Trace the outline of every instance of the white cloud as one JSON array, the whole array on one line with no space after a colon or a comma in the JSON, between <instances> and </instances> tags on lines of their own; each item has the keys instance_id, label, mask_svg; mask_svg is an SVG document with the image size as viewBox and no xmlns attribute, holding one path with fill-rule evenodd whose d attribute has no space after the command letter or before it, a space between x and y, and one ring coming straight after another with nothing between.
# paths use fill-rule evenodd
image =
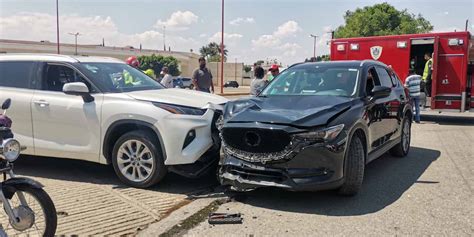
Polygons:
<instances>
[{"instance_id":1,"label":"white cloud","mask_svg":"<svg viewBox=\"0 0 474 237\"><path fill-rule=\"evenodd\" d=\"M257 48L263 47L267 47L270 48L275 47L281 44L281 40L273 35L262 35L257 39L252 41L253 46Z\"/></svg>"},{"instance_id":2,"label":"white cloud","mask_svg":"<svg viewBox=\"0 0 474 237\"><path fill-rule=\"evenodd\" d=\"M235 19L234 19L229 22L232 26L233 25L237 26L243 23L253 23L255 22L254 18L250 17L242 18L244 17L239 17Z\"/></svg>"},{"instance_id":3,"label":"white cloud","mask_svg":"<svg viewBox=\"0 0 474 237\"><path fill-rule=\"evenodd\" d=\"M299 26L297 22L293 21L288 21L278 27L276 31L274 31L272 35L263 35L258 38L259 39L252 40L252 43L254 47L270 47L268 48L280 46L282 42L282 39L287 37L289 36L293 36L298 32L302 30Z\"/></svg>"},{"instance_id":4,"label":"white cloud","mask_svg":"<svg viewBox=\"0 0 474 237\"><path fill-rule=\"evenodd\" d=\"M80 32L78 39L78 44L100 44L103 37L107 46L124 46L128 45L138 47L140 43L146 48L162 49L163 37L162 33L154 30L150 30L134 34L127 34L120 32L111 17L95 16L62 15L60 18L60 38L61 42L70 43L74 43L74 37L68 34L68 32ZM34 41L47 40L54 42L56 41L56 16L42 13L32 13L25 12L6 17L0 17L0 23L1 27L0 34L0 38L7 39L30 40ZM169 44L173 50L180 50L187 51L191 48L195 48L199 47L199 43L192 38L185 38L173 35L167 35L167 45Z\"/></svg>"},{"instance_id":5,"label":"white cloud","mask_svg":"<svg viewBox=\"0 0 474 237\"><path fill-rule=\"evenodd\" d=\"M207 34L203 33L199 35L200 38L204 38L207 37Z\"/></svg>"},{"instance_id":6,"label":"white cloud","mask_svg":"<svg viewBox=\"0 0 474 237\"><path fill-rule=\"evenodd\" d=\"M164 26L171 30L185 30L189 28L189 26L197 22L199 18L199 17L192 12L190 11L177 11L173 13L172 13L170 17L166 20L165 21L161 20L161 19L156 22L155 27L157 28L161 28Z\"/></svg>"},{"instance_id":7,"label":"white cloud","mask_svg":"<svg viewBox=\"0 0 474 237\"><path fill-rule=\"evenodd\" d=\"M449 13L450 12L446 11L445 10L444 15L448 15Z\"/></svg>"},{"instance_id":8,"label":"white cloud","mask_svg":"<svg viewBox=\"0 0 474 237\"><path fill-rule=\"evenodd\" d=\"M279 49L283 51L283 55L286 56L295 56L297 54L297 50L302 48L299 44L295 43L288 43L281 45Z\"/></svg>"},{"instance_id":9,"label":"white cloud","mask_svg":"<svg viewBox=\"0 0 474 237\"><path fill-rule=\"evenodd\" d=\"M282 38L285 37L291 36L298 32L302 30L299 26L297 22L293 21L289 21L279 26L277 30L272 34L276 37Z\"/></svg>"},{"instance_id":10,"label":"white cloud","mask_svg":"<svg viewBox=\"0 0 474 237\"><path fill-rule=\"evenodd\" d=\"M224 43L225 45L235 43L237 43L235 42L243 37L243 35L235 33L225 33L224 31ZM214 42L219 43L221 42L221 32L217 32L207 40L210 42Z\"/></svg>"}]
</instances>

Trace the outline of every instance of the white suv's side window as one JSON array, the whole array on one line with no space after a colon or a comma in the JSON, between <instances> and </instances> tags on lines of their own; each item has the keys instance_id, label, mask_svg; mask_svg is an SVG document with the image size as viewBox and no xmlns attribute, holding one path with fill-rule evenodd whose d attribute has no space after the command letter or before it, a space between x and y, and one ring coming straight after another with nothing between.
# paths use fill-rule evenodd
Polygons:
<instances>
[{"instance_id":1,"label":"white suv's side window","mask_svg":"<svg viewBox=\"0 0 474 237\"><path fill-rule=\"evenodd\" d=\"M80 74L71 68L63 65L48 64L45 67L43 80L41 86L41 90L54 91L61 92L64 84L72 82L82 82L86 84L91 92L95 92L89 82L84 79Z\"/></svg>"},{"instance_id":2,"label":"white suv's side window","mask_svg":"<svg viewBox=\"0 0 474 237\"><path fill-rule=\"evenodd\" d=\"M0 62L0 87L9 87L26 89L30 89L30 79L32 70L34 66L34 62L26 62L20 61L18 62Z\"/></svg>"}]
</instances>

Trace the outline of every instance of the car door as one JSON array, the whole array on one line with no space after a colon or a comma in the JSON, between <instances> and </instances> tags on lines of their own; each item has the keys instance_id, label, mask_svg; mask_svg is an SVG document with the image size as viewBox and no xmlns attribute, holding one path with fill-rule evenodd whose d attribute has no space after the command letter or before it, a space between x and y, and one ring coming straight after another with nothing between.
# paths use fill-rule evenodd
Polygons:
<instances>
[{"instance_id":1,"label":"car door","mask_svg":"<svg viewBox=\"0 0 474 237\"><path fill-rule=\"evenodd\" d=\"M389 72L385 67L380 66L376 66L377 74L381 84L383 86L391 88L391 92L389 97L383 99L384 103L384 107L386 112L383 123L385 130L385 134L384 143L397 137L396 135L399 131L400 126L399 125L399 112L401 105L402 100L404 100L401 94L396 91L397 87L393 82Z\"/></svg>"},{"instance_id":2,"label":"car door","mask_svg":"<svg viewBox=\"0 0 474 237\"><path fill-rule=\"evenodd\" d=\"M34 93L34 89L33 80L36 74L37 63L28 61L0 61L0 103L3 103L8 97L12 100L10 109L7 111L7 115L12 119L12 130L17 140L23 145L27 147L23 154L34 155L33 138L33 133L31 112L31 108L30 104Z\"/></svg>"},{"instance_id":3,"label":"car door","mask_svg":"<svg viewBox=\"0 0 474 237\"><path fill-rule=\"evenodd\" d=\"M392 100L392 94L391 96L377 99L369 103L367 108L368 112L368 125L370 145L370 149L371 151L375 150L379 148L388 141L391 136L390 134L394 127L393 122L390 115L390 104ZM367 72L367 75L371 75L372 79L368 79L369 77L367 77L366 88L365 87L366 94L370 99L370 92L374 86L387 86L382 70L380 76L376 67L370 67Z\"/></svg>"},{"instance_id":4,"label":"car door","mask_svg":"<svg viewBox=\"0 0 474 237\"><path fill-rule=\"evenodd\" d=\"M100 140L101 129L100 125L101 113L101 107L103 100L103 96L81 73L77 71L70 65L51 63L47 63L42 66L41 79L39 89L34 95L32 101L32 111L34 140L36 155L80 159L98 162L101 141ZM88 86L95 101L86 103L81 96L67 95L62 92L63 85L69 82L83 82Z\"/></svg>"}]
</instances>

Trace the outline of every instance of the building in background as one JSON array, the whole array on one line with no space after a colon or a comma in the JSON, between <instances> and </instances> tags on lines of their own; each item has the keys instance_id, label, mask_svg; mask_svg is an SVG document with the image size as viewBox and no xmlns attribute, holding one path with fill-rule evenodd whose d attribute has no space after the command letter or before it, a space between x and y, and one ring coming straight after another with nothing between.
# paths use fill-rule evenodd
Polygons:
<instances>
[{"instance_id":1,"label":"building in background","mask_svg":"<svg viewBox=\"0 0 474 237\"><path fill-rule=\"evenodd\" d=\"M122 47L95 45L77 45L77 49L78 55L97 56L111 57L123 60L131 56L149 55L156 54L156 55L171 56L175 57L179 61L180 71L182 72L182 76L189 77L191 76L194 69L198 67L198 61L199 55L191 52L186 52L166 51L160 50L140 49L134 48L130 46ZM57 51L57 44L52 42L46 41L37 42L35 41L8 40L4 39L0 39L0 53L36 53L55 54ZM75 55L75 44L70 44L60 43L60 50L61 54L70 55Z\"/></svg>"}]
</instances>

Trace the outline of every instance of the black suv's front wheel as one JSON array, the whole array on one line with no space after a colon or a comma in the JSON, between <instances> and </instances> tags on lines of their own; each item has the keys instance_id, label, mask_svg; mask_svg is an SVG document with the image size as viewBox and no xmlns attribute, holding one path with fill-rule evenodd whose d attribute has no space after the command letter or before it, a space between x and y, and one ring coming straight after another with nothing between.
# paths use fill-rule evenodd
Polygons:
<instances>
[{"instance_id":1,"label":"black suv's front wheel","mask_svg":"<svg viewBox=\"0 0 474 237\"><path fill-rule=\"evenodd\" d=\"M165 176L166 172L161 150L157 147L158 142L150 132L138 130L140 131L132 131L125 134L120 137L115 144L112 156L112 163L116 174L121 181L130 186L138 188L147 188L157 183Z\"/></svg>"},{"instance_id":2,"label":"black suv's front wheel","mask_svg":"<svg viewBox=\"0 0 474 237\"><path fill-rule=\"evenodd\" d=\"M339 188L338 193L342 195L351 196L357 194L362 184L364 176L365 162L365 153L363 143L358 135L354 135L351 139L345 158L345 165L344 176L345 180L343 185Z\"/></svg>"}]
</instances>

